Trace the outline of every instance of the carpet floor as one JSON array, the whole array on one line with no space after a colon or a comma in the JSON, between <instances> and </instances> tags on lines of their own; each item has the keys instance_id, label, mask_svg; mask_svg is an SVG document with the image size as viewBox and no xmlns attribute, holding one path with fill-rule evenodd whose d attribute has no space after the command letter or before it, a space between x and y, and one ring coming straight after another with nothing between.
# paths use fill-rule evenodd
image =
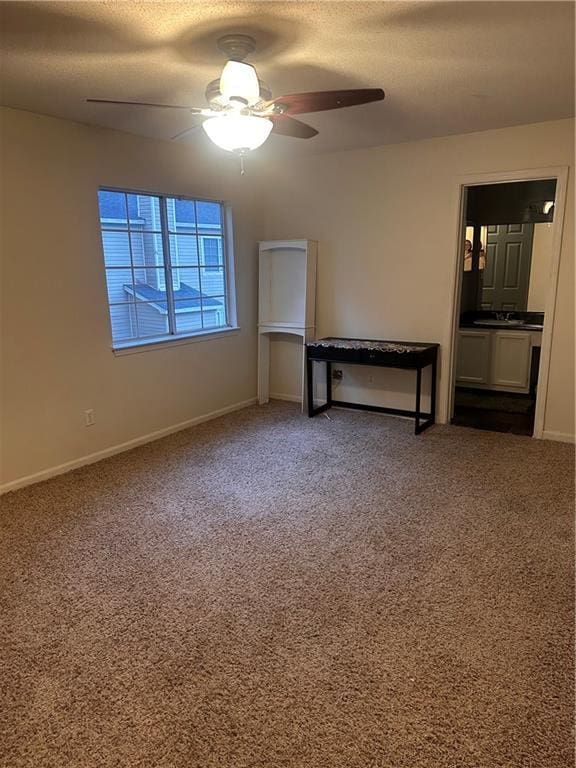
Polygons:
<instances>
[{"instance_id":1,"label":"carpet floor","mask_svg":"<svg viewBox=\"0 0 576 768\"><path fill-rule=\"evenodd\" d=\"M408 421L339 409L310 420L292 404L274 403L238 412L2 498L0 522L0 764L5 768L561 768L573 766L573 550L574 450L568 445L454 427L436 427L416 438Z\"/></svg>"}]
</instances>

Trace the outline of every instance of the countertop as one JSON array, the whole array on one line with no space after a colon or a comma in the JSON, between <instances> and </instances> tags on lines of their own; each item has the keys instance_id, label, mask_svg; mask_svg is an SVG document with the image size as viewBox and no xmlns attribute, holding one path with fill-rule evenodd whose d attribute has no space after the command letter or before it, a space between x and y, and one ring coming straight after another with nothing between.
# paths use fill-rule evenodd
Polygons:
<instances>
[{"instance_id":1,"label":"countertop","mask_svg":"<svg viewBox=\"0 0 576 768\"><path fill-rule=\"evenodd\" d=\"M459 327L467 329L484 330L502 330L534 332L543 332L544 313L535 311L480 310L472 310L461 313ZM505 315L509 320L522 321L517 323L511 323L501 318ZM489 324L481 323L477 321L489 321Z\"/></svg>"},{"instance_id":2,"label":"countertop","mask_svg":"<svg viewBox=\"0 0 576 768\"><path fill-rule=\"evenodd\" d=\"M539 324L524 323L522 324L509 324L504 321L501 323L490 323L490 325L481 324L477 324L473 322L461 322L459 326L462 329L469 329L489 331L490 330L501 330L543 332L543 325Z\"/></svg>"}]
</instances>

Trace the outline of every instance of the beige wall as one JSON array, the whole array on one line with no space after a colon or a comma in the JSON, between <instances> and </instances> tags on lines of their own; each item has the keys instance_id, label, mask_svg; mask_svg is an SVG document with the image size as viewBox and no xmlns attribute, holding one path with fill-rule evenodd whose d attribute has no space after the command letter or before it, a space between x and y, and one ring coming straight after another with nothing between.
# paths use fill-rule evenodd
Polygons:
<instances>
[{"instance_id":1,"label":"beige wall","mask_svg":"<svg viewBox=\"0 0 576 768\"><path fill-rule=\"evenodd\" d=\"M573 165L573 121L563 121L287 161L269 152L253 158L247 176L240 178L235 161L207 145L167 143L4 108L2 112L2 286L1 349L2 383L0 421L2 483L8 483L255 397L256 386L256 241L260 238L308 238L320 240L318 279L318 333L438 341L446 351L450 338L449 312L455 267L455 216L457 177L463 174L558 165ZM234 209L237 288L240 334L119 357L112 354L96 202L97 186L106 185L231 200ZM574 432L574 197L571 176L567 204L545 430L563 437ZM413 382L400 372L348 369L337 396L409 406ZM272 391L299 396L300 348L285 338L272 352ZM446 418L447 371L441 364L441 419ZM265 209L258 191L262 168L269 169ZM84 410L94 408L96 425L84 427Z\"/></svg>"},{"instance_id":2,"label":"beige wall","mask_svg":"<svg viewBox=\"0 0 576 768\"><path fill-rule=\"evenodd\" d=\"M551 261L554 229L551 223L536 223L534 227L534 232L530 272L530 277L527 307L528 311L544 311L546 303L550 279Z\"/></svg>"},{"instance_id":3,"label":"beige wall","mask_svg":"<svg viewBox=\"0 0 576 768\"><path fill-rule=\"evenodd\" d=\"M561 436L574 435L574 120L566 120L312 157L269 169L276 193L268 198L266 238L307 238L319 240L317 326L318 336L339 335L393 339L433 341L441 342L440 419L445 421L448 388L447 353L451 339L450 313L455 265L457 187L459 176L549 166L570 166L570 174L545 424L546 431ZM339 387L359 398L384 399L369 379L372 369L350 370ZM387 399L390 405L408 403L412 384L407 373L400 379L395 373ZM296 394L293 381L282 382L273 374L275 389L287 394Z\"/></svg>"},{"instance_id":4,"label":"beige wall","mask_svg":"<svg viewBox=\"0 0 576 768\"><path fill-rule=\"evenodd\" d=\"M8 109L2 111L2 177L3 185L2 258L2 480L4 484L256 396L256 267L258 215L253 176L240 178L236 161L201 144L202 150L194 152L194 145L162 142ZM98 185L104 185L231 200L234 214L236 267L240 334L124 356L112 354L96 196ZM84 410L93 407L97 423L84 427Z\"/></svg>"}]
</instances>

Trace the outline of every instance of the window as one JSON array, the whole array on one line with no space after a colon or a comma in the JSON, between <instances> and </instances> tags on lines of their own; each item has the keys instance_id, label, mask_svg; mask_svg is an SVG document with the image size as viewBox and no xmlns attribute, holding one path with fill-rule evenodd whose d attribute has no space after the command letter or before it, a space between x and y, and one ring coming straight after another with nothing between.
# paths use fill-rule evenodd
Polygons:
<instances>
[{"instance_id":1,"label":"window","mask_svg":"<svg viewBox=\"0 0 576 768\"><path fill-rule=\"evenodd\" d=\"M227 253L223 203L216 201L203 201L104 189L99 191L99 209L113 343L113 347L126 347L147 341L162 340L217 331L235 326L231 308L229 258Z\"/></svg>"},{"instance_id":2,"label":"window","mask_svg":"<svg viewBox=\"0 0 576 768\"><path fill-rule=\"evenodd\" d=\"M207 270L218 270L222 264L221 243L218 238L211 236L202 236L200 239L200 245L205 265Z\"/></svg>"}]
</instances>

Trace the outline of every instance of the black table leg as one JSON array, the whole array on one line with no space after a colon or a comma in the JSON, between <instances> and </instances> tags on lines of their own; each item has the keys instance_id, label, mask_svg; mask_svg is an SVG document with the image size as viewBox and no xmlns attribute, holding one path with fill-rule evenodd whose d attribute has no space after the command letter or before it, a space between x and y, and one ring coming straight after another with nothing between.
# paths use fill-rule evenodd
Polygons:
<instances>
[{"instance_id":1,"label":"black table leg","mask_svg":"<svg viewBox=\"0 0 576 768\"><path fill-rule=\"evenodd\" d=\"M313 369L313 361L308 356L306 360L307 374L307 391L308 413L309 417L314 416L314 392Z\"/></svg>"},{"instance_id":2,"label":"black table leg","mask_svg":"<svg viewBox=\"0 0 576 768\"><path fill-rule=\"evenodd\" d=\"M417 367L416 392L415 417L415 434L419 434L420 430L421 399L421 389L422 367Z\"/></svg>"},{"instance_id":3,"label":"black table leg","mask_svg":"<svg viewBox=\"0 0 576 768\"><path fill-rule=\"evenodd\" d=\"M307 357L306 361L307 381L307 393L308 415L312 417L323 412L332 406L331 370L331 361L326 361L327 391L327 402L316 407L314 405L314 378L313 369L314 359Z\"/></svg>"},{"instance_id":4,"label":"black table leg","mask_svg":"<svg viewBox=\"0 0 576 768\"><path fill-rule=\"evenodd\" d=\"M432 363L431 396L431 423L434 424L435 422L436 408L436 398L437 376L437 356L435 356Z\"/></svg>"}]
</instances>

